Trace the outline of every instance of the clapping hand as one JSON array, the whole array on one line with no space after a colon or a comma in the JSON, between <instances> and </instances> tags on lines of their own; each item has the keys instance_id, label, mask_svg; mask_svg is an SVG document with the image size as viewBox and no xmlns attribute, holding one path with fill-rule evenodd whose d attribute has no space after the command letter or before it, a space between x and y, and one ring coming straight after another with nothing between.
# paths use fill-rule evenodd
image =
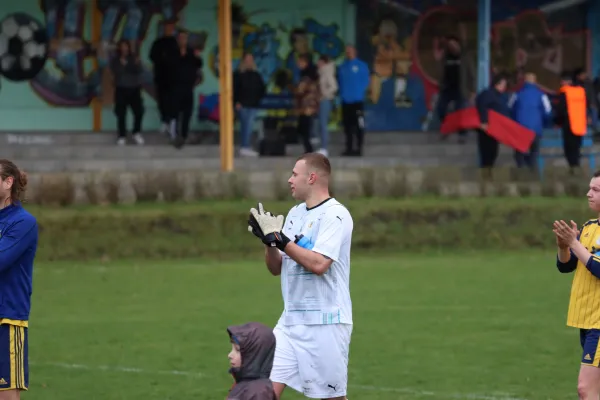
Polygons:
<instances>
[{"instance_id":1,"label":"clapping hand","mask_svg":"<svg viewBox=\"0 0 600 400\"><path fill-rule=\"evenodd\" d=\"M281 231L282 231L285 219L283 215L275 216L269 212L265 212L262 203L258 203L257 208L251 208L248 223L248 230L260 239L266 245L272 247L276 247L282 251L290 241Z\"/></svg>"},{"instance_id":2,"label":"clapping hand","mask_svg":"<svg viewBox=\"0 0 600 400\"><path fill-rule=\"evenodd\" d=\"M574 221L570 221L571 223L569 226L566 222L562 220L560 221L555 221L553 225L554 228L553 231L555 233L557 244L560 248L564 248L571 247L577 240L578 236L580 232L577 227L577 225Z\"/></svg>"}]
</instances>

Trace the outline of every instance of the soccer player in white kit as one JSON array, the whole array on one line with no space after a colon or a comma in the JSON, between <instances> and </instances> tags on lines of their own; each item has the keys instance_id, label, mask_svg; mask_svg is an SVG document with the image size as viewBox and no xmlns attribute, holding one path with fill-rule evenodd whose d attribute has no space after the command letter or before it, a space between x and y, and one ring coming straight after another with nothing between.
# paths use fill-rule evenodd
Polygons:
<instances>
[{"instance_id":1,"label":"soccer player in white kit","mask_svg":"<svg viewBox=\"0 0 600 400\"><path fill-rule=\"evenodd\" d=\"M260 203L258 209L251 209L248 228L266 244L265 262L270 272L276 276L280 275L284 306L284 310L275 328L276 346L273 368L270 376L278 399L284 390L288 386L310 398L345 400L347 391L349 348L353 324L351 299L349 291L350 256L353 221L349 211L329 194L330 164L326 157L317 153L308 153L299 158L288 181L293 197L303 202L290 210L284 222L283 216L274 216L264 210Z\"/></svg>"}]
</instances>

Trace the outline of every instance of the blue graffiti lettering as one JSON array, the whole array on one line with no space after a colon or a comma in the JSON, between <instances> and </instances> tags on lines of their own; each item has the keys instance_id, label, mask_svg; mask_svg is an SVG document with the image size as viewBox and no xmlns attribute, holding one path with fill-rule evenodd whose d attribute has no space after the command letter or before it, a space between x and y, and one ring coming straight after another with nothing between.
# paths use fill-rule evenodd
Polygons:
<instances>
[{"instance_id":1,"label":"blue graffiti lettering","mask_svg":"<svg viewBox=\"0 0 600 400\"><path fill-rule=\"evenodd\" d=\"M267 24L262 24L257 31L249 33L243 39L244 50L252 53L254 57L258 69L264 81L268 82L275 71L281 67L282 62L278 54L280 43L276 36L276 31Z\"/></svg>"},{"instance_id":2,"label":"blue graffiti lettering","mask_svg":"<svg viewBox=\"0 0 600 400\"><path fill-rule=\"evenodd\" d=\"M314 52L322 55L326 55L331 58L334 59L338 58L343 52L344 46L342 39L338 37L338 30L339 28L337 24L324 25L313 19L306 19L304 22L304 28L310 36L312 34L312 48Z\"/></svg>"}]
</instances>

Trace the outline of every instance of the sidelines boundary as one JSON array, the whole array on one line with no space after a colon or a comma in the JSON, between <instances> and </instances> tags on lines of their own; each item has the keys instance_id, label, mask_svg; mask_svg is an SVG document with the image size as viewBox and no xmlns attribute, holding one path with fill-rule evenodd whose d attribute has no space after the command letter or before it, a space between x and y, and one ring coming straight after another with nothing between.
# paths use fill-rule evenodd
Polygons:
<instances>
[{"instance_id":1,"label":"sidelines boundary","mask_svg":"<svg viewBox=\"0 0 600 400\"><path fill-rule=\"evenodd\" d=\"M500 393L493 395L486 395L474 393L444 393L406 388L400 388L384 387L369 385L354 385L350 384L348 387L360 390L378 392L385 392L423 396L429 396L437 398L472 400L528 400L528 399L516 397L507 393ZM170 370L156 371L132 367L114 366L97 366L81 364L58 363L46 362L29 362L31 366L53 367L57 368L88 371L96 371L115 372L132 373L146 375L161 375L182 376L198 378L208 378L205 374L189 371Z\"/></svg>"}]
</instances>

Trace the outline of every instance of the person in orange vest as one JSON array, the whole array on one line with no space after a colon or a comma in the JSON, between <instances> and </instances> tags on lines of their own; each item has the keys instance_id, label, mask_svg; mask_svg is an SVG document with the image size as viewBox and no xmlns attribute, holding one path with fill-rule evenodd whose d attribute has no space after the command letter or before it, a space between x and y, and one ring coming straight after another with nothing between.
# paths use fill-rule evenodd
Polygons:
<instances>
[{"instance_id":1,"label":"person in orange vest","mask_svg":"<svg viewBox=\"0 0 600 400\"><path fill-rule=\"evenodd\" d=\"M583 87L573 84L573 79L569 74L563 73L560 86L558 100L555 110L555 123L562 128L563 144L564 154L572 174L579 170L580 164L582 138L587 132L588 119L587 112L587 102L585 90Z\"/></svg>"}]
</instances>

